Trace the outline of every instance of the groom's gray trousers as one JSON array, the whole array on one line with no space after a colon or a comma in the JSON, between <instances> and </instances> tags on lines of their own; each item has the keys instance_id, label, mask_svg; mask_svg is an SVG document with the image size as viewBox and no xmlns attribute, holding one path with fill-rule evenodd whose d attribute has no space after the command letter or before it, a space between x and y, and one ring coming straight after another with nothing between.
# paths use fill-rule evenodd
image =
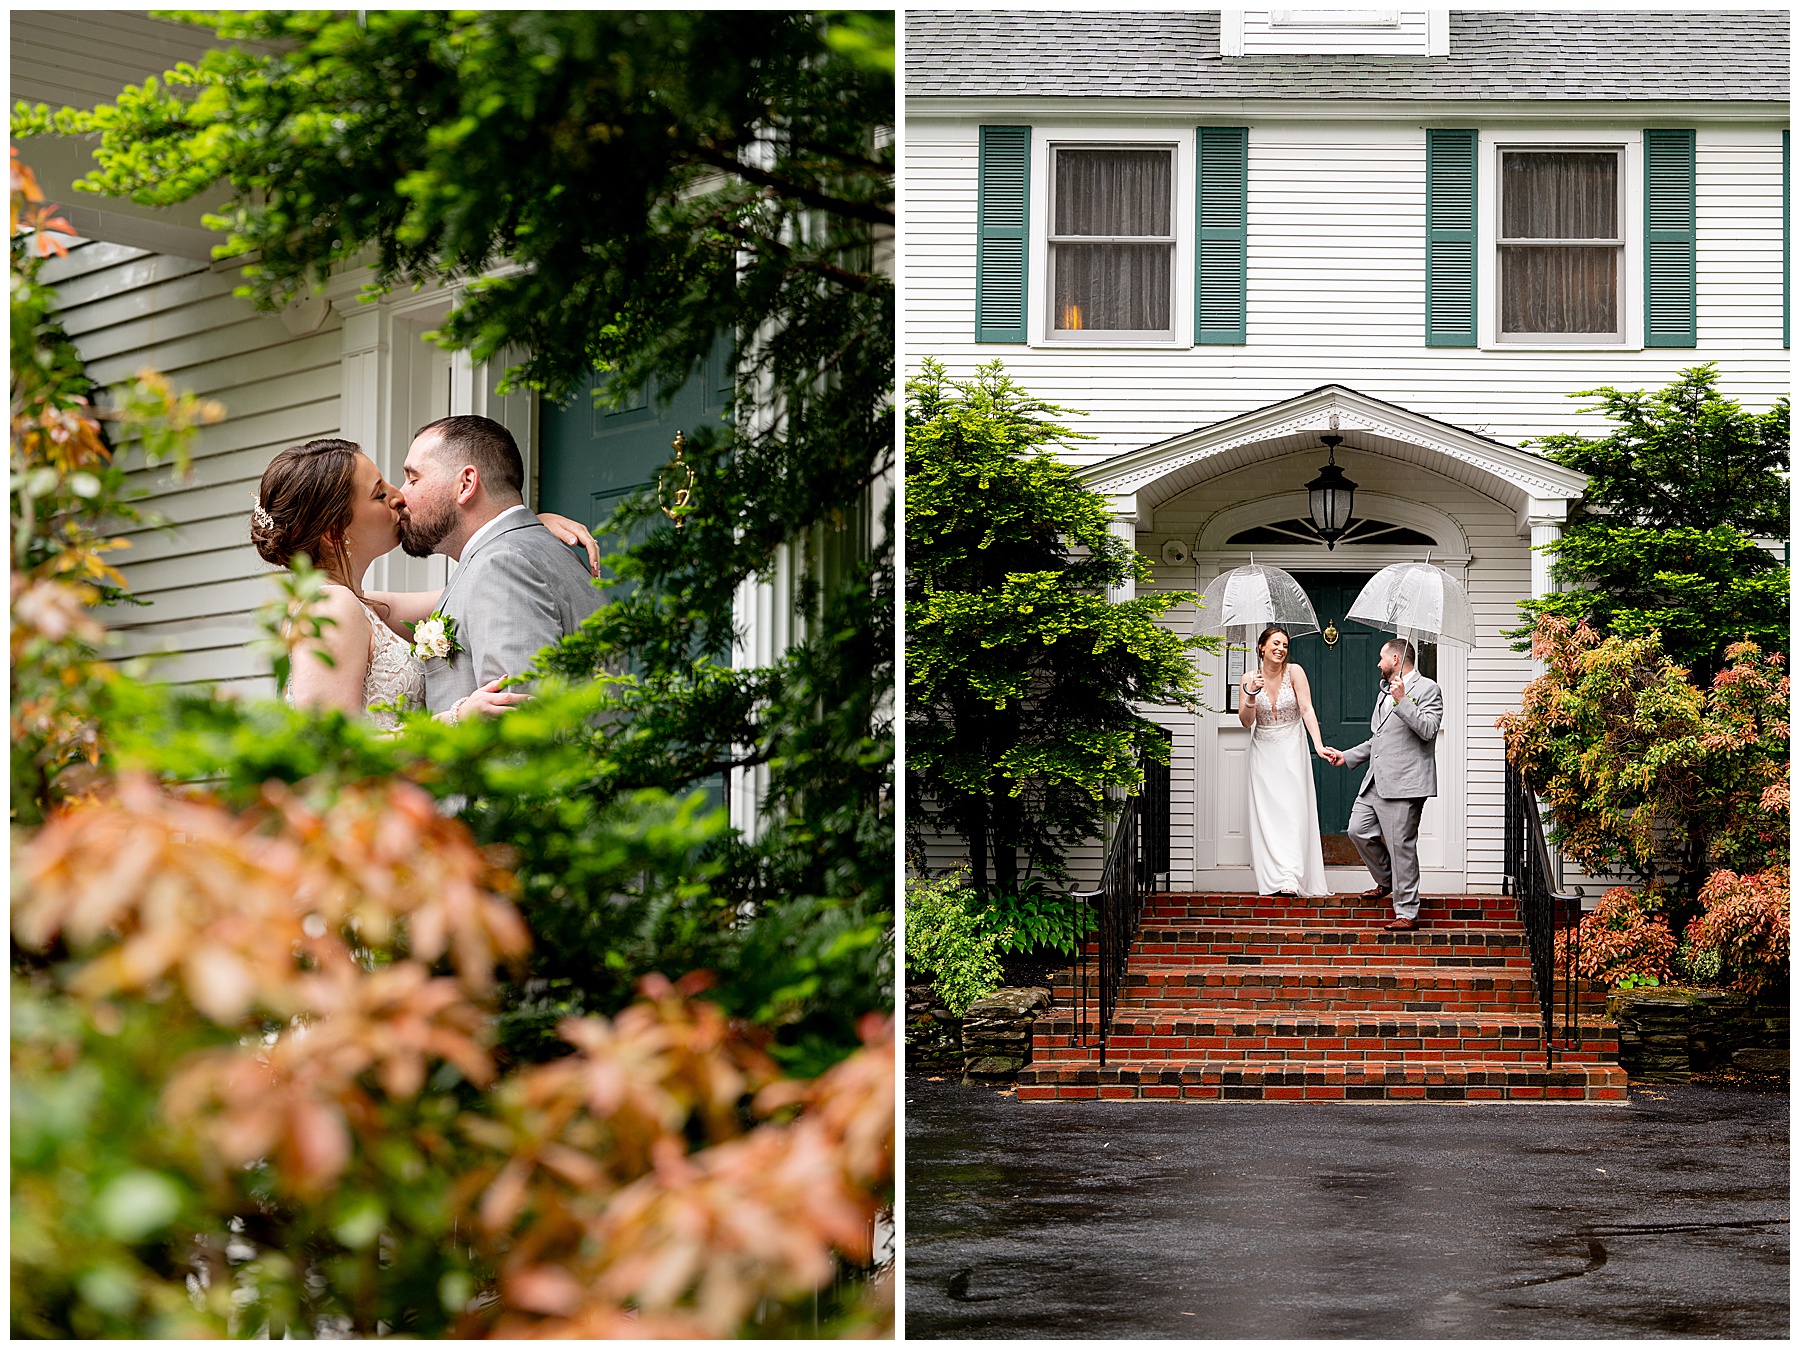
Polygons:
<instances>
[{"instance_id":1,"label":"groom's gray trousers","mask_svg":"<svg viewBox=\"0 0 1800 1350\"><path fill-rule=\"evenodd\" d=\"M1417 847L1418 830L1425 798L1390 799L1377 796L1372 783L1366 781L1351 810L1347 830L1353 844L1377 884L1391 890L1394 913L1399 919L1416 919L1420 911L1420 871Z\"/></svg>"},{"instance_id":2,"label":"groom's gray trousers","mask_svg":"<svg viewBox=\"0 0 1800 1350\"><path fill-rule=\"evenodd\" d=\"M1416 920L1420 907L1417 837L1424 801L1436 795L1435 742L1442 726L1443 696L1436 682L1412 670L1405 673L1406 694L1396 701L1384 690L1371 714L1371 739L1343 752L1345 767L1370 766L1349 817L1348 834L1377 884L1391 890L1396 918Z\"/></svg>"}]
</instances>

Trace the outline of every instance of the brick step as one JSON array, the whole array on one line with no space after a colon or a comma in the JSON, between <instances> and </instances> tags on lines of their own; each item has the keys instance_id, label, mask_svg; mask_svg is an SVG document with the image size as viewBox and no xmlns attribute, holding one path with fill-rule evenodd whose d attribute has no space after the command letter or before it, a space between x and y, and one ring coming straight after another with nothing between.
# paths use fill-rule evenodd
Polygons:
<instances>
[{"instance_id":1,"label":"brick step","mask_svg":"<svg viewBox=\"0 0 1800 1350\"><path fill-rule=\"evenodd\" d=\"M1213 1014L1203 1017L1120 1018L1114 1022L1107 1054L1111 1061L1148 1061L1152 1058L1223 1060L1229 1058L1336 1062L1481 1060L1489 1062L1543 1062L1542 1023L1518 1018L1451 1018L1425 1014L1382 1014L1377 1018ZM1098 1063L1098 1045L1084 1045L1084 1026L1067 1017L1041 1019L1034 1028L1031 1064ZM1615 1025L1591 1018L1583 1023L1579 1051L1558 1045L1557 1060L1575 1063L1615 1062L1619 1051Z\"/></svg>"},{"instance_id":2,"label":"brick step","mask_svg":"<svg viewBox=\"0 0 1800 1350\"><path fill-rule=\"evenodd\" d=\"M1140 931L1130 959L1133 967L1217 964L1276 964L1347 963L1529 966L1530 958L1521 934L1478 930L1424 929L1408 932L1271 925L1190 929L1146 928Z\"/></svg>"},{"instance_id":3,"label":"brick step","mask_svg":"<svg viewBox=\"0 0 1800 1350\"><path fill-rule=\"evenodd\" d=\"M1611 1064L1577 1064L1550 1069L1526 1064L1491 1064L1484 1061L1392 1064L1329 1064L1299 1068L1285 1061L1201 1060L1109 1063L1106 1067L1032 1064L1020 1072L1017 1096L1020 1101L1138 1099L1192 1101L1274 1100L1314 1101L1588 1101L1624 1103L1628 1094L1625 1070Z\"/></svg>"},{"instance_id":4,"label":"brick step","mask_svg":"<svg viewBox=\"0 0 1800 1350\"><path fill-rule=\"evenodd\" d=\"M1388 1008L1397 1011L1511 1012L1523 1018L1537 1009L1530 969L1367 965L1350 967L1267 965L1129 969L1114 1016L1125 1020L1169 1008L1195 1015L1218 1006L1258 1009L1284 1008L1316 1012Z\"/></svg>"},{"instance_id":5,"label":"brick step","mask_svg":"<svg viewBox=\"0 0 1800 1350\"><path fill-rule=\"evenodd\" d=\"M1280 902L1262 905L1248 905L1229 901L1176 903L1159 897L1147 903L1141 917L1141 927L1154 927L1257 923L1288 924L1294 923L1377 927L1395 917L1389 902ZM1501 903L1488 906L1424 897L1418 917L1427 925L1448 924L1489 928L1505 926L1523 932L1523 923L1510 897L1494 897Z\"/></svg>"}]
</instances>

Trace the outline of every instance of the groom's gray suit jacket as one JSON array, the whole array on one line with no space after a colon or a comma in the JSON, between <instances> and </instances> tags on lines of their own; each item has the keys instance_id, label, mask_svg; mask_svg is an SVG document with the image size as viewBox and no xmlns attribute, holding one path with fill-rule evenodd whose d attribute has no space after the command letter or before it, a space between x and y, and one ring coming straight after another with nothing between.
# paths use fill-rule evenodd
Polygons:
<instances>
[{"instance_id":1,"label":"groom's gray suit jacket","mask_svg":"<svg viewBox=\"0 0 1800 1350\"><path fill-rule=\"evenodd\" d=\"M1371 716L1371 738L1344 752L1345 767L1356 767L1366 762L1370 765L1358 795L1371 792L1384 799L1423 799L1437 795L1435 744L1441 725L1444 705L1440 685L1415 671L1404 674L1405 696L1396 702L1384 689Z\"/></svg>"},{"instance_id":2,"label":"groom's gray suit jacket","mask_svg":"<svg viewBox=\"0 0 1800 1350\"><path fill-rule=\"evenodd\" d=\"M462 557L441 598L439 608L453 620L458 651L448 658L425 662L426 702L430 712L440 713L496 677L521 673L542 648L573 632L603 601L582 564L533 514L514 518L481 540Z\"/></svg>"}]
</instances>

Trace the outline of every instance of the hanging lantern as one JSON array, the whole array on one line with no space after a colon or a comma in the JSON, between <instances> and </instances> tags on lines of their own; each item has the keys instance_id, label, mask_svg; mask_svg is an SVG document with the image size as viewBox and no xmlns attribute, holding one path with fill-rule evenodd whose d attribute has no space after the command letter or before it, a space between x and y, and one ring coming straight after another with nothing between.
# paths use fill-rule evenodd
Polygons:
<instances>
[{"instance_id":1,"label":"hanging lantern","mask_svg":"<svg viewBox=\"0 0 1800 1350\"><path fill-rule=\"evenodd\" d=\"M1318 477L1307 485L1311 522L1330 551L1349 528L1353 520L1353 505L1356 486L1335 463L1335 447L1342 442L1342 437L1332 434L1321 438L1328 448L1328 464L1320 469Z\"/></svg>"}]
</instances>

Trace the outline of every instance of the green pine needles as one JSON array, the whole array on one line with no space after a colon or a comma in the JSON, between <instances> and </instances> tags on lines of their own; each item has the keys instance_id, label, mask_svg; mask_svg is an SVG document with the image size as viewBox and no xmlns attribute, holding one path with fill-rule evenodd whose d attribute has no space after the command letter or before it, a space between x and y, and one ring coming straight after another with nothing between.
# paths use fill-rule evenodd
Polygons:
<instances>
[{"instance_id":1,"label":"green pine needles","mask_svg":"<svg viewBox=\"0 0 1800 1350\"><path fill-rule=\"evenodd\" d=\"M1106 592L1126 579L1149 580L1150 566L1112 532L1106 502L1050 451L1076 434L1055 420L1065 412L1026 394L995 361L967 381L953 381L940 363L928 359L907 388L907 773L909 844L919 860L931 835L957 835L968 844L973 888L984 897L1019 894L1030 877L1061 879L1068 850L1100 836L1108 813L1106 791L1140 786L1139 755L1167 753L1156 725L1139 710L1147 705L1191 705L1200 685L1191 654L1217 640L1182 637L1156 622L1160 614L1198 598L1190 592L1155 592L1117 603Z\"/></svg>"}]
</instances>

